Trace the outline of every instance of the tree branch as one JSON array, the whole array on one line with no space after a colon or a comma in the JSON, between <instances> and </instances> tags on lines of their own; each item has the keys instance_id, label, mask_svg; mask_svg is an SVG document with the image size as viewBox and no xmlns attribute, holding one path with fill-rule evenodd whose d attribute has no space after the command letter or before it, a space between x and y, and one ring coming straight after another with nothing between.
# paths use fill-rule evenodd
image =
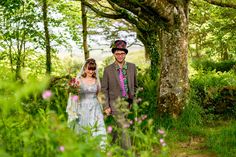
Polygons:
<instances>
[{"instance_id":1,"label":"tree branch","mask_svg":"<svg viewBox=\"0 0 236 157\"><path fill-rule=\"evenodd\" d=\"M148 19L153 21L153 19L156 21L161 21L159 20L168 21L173 21L173 15L174 5L165 0L144 0L143 2L139 2L131 0L118 0L120 1L111 0L111 1L119 6L128 10L132 12L138 16L142 16L146 15L148 18ZM141 14L137 14L136 10L138 9L139 7L140 11Z\"/></svg>"},{"instance_id":2,"label":"tree branch","mask_svg":"<svg viewBox=\"0 0 236 157\"><path fill-rule=\"evenodd\" d=\"M236 9L236 2L225 2L221 0L203 0L206 1L208 3L222 7L224 7Z\"/></svg>"},{"instance_id":3,"label":"tree branch","mask_svg":"<svg viewBox=\"0 0 236 157\"><path fill-rule=\"evenodd\" d=\"M134 17L134 15L133 15L127 11L125 10L124 12L124 9L119 6L118 6L109 0L107 0L111 6L114 10L122 15L123 15L123 19L124 19L130 23L137 26L135 27L137 27L141 24L138 19L138 17Z\"/></svg>"},{"instance_id":4,"label":"tree branch","mask_svg":"<svg viewBox=\"0 0 236 157\"><path fill-rule=\"evenodd\" d=\"M99 15L103 17L114 19L122 19L123 17L123 15L117 14L108 14L101 11L96 8L91 4L86 1L86 2L83 3L92 10Z\"/></svg>"},{"instance_id":5,"label":"tree branch","mask_svg":"<svg viewBox=\"0 0 236 157\"><path fill-rule=\"evenodd\" d=\"M117 6L113 3L108 0L108 2L109 2L111 6L117 14L109 14L102 11L101 11L88 2L86 1L84 4L97 14L100 16L112 19L124 19L130 23L136 25L138 28L139 23L136 18L132 18L134 17L127 12L128 11L123 11L123 9ZM102 4L98 4L102 7L104 7L100 5Z\"/></svg>"}]
</instances>

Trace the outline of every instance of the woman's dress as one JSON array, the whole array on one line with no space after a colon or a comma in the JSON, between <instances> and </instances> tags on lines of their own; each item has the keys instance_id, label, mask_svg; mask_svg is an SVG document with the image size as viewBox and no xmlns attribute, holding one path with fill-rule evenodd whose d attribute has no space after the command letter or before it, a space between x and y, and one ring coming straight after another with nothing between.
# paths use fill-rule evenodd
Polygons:
<instances>
[{"instance_id":1,"label":"woman's dress","mask_svg":"<svg viewBox=\"0 0 236 157\"><path fill-rule=\"evenodd\" d=\"M96 83L89 85L90 84L85 84L81 79L80 82L79 102L80 103L76 103L76 106L73 110L73 106L71 110L76 111L76 119L74 129L77 133L86 132L88 128L91 131L93 136L97 136L101 135L102 137L102 141L101 145L104 145L106 140L106 131L104 122L104 118L102 112L102 107L97 98L98 84ZM69 116L70 119L70 114L68 111ZM69 100L72 101L73 104L73 100ZM68 106L67 109L68 110Z\"/></svg>"}]
</instances>

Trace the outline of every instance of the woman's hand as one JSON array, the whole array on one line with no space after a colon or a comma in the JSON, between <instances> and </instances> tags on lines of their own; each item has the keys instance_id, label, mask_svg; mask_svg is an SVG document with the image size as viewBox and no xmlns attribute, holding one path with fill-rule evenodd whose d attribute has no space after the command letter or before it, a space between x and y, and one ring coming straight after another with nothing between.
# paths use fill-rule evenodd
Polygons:
<instances>
[{"instance_id":1,"label":"woman's hand","mask_svg":"<svg viewBox=\"0 0 236 157\"><path fill-rule=\"evenodd\" d=\"M104 111L106 115L110 115L111 113L111 108L109 107L104 110Z\"/></svg>"}]
</instances>

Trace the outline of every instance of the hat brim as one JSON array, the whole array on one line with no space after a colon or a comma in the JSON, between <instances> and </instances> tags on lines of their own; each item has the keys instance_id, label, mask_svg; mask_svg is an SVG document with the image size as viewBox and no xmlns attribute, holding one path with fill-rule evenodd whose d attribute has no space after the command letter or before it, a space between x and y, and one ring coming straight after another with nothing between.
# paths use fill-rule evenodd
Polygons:
<instances>
[{"instance_id":1,"label":"hat brim","mask_svg":"<svg viewBox=\"0 0 236 157\"><path fill-rule=\"evenodd\" d=\"M121 50L125 52L127 55L128 51L127 49L119 48L112 48L112 53L115 54L113 53L117 50Z\"/></svg>"}]
</instances>

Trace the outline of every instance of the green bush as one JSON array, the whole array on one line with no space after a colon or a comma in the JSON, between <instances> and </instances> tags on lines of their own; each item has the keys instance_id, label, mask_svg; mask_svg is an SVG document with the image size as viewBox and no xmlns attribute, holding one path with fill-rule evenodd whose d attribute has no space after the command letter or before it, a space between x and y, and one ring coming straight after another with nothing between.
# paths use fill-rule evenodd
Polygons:
<instances>
[{"instance_id":1,"label":"green bush","mask_svg":"<svg viewBox=\"0 0 236 157\"><path fill-rule=\"evenodd\" d=\"M198 104L197 100L197 96L195 94L193 90L189 95L189 100L187 104L186 104L180 117L178 121L178 126L176 127L183 128L188 128L201 127L203 124L203 116L204 112L202 107Z\"/></svg>"},{"instance_id":2,"label":"green bush","mask_svg":"<svg viewBox=\"0 0 236 157\"><path fill-rule=\"evenodd\" d=\"M91 157L96 156L105 156L104 154L98 146L99 139L87 135L84 137L81 135L77 135L67 127L65 115L57 113L54 111L50 110L53 98L61 100L59 94L57 98L53 95L47 99L42 99L42 93L48 85L47 80L40 80L38 81L28 80L23 84L9 80L4 81L0 81L0 103L1 101L0 112L1 117L0 126L0 154L7 156L8 153L12 156L27 156L25 157L38 156L46 157L53 156L82 156L86 155ZM63 102L53 101L58 104L54 106L60 107Z\"/></svg>"},{"instance_id":3,"label":"green bush","mask_svg":"<svg viewBox=\"0 0 236 157\"><path fill-rule=\"evenodd\" d=\"M223 72L227 72L234 69L235 71L236 69L235 70L236 61L234 60L229 60L217 62L209 60L204 60L198 59L200 60L194 60L191 64L192 67L196 70L201 70L201 69L205 71L212 71L214 70L218 72L218 71Z\"/></svg>"},{"instance_id":4,"label":"green bush","mask_svg":"<svg viewBox=\"0 0 236 157\"><path fill-rule=\"evenodd\" d=\"M197 103L203 107L207 113L220 114L227 115L231 115L231 116L235 115L236 89L236 78L235 74L231 71L232 72L224 72L226 73L217 72L211 71L213 72L201 72L201 71L196 75L195 75L190 79L190 83L191 89L196 95L196 96L195 100L199 101Z\"/></svg>"},{"instance_id":5,"label":"green bush","mask_svg":"<svg viewBox=\"0 0 236 157\"><path fill-rule=\"evenodd\" d=\"M139 88L136 95L137 99L140 109L141 114L146 114L150 117L155 118L155 117L157 114L157 80L152 80L150 74L149 69L139 69L138 71L138 75L137 80L138 78L138 84Z\"/></svg>"}]
</instances>

